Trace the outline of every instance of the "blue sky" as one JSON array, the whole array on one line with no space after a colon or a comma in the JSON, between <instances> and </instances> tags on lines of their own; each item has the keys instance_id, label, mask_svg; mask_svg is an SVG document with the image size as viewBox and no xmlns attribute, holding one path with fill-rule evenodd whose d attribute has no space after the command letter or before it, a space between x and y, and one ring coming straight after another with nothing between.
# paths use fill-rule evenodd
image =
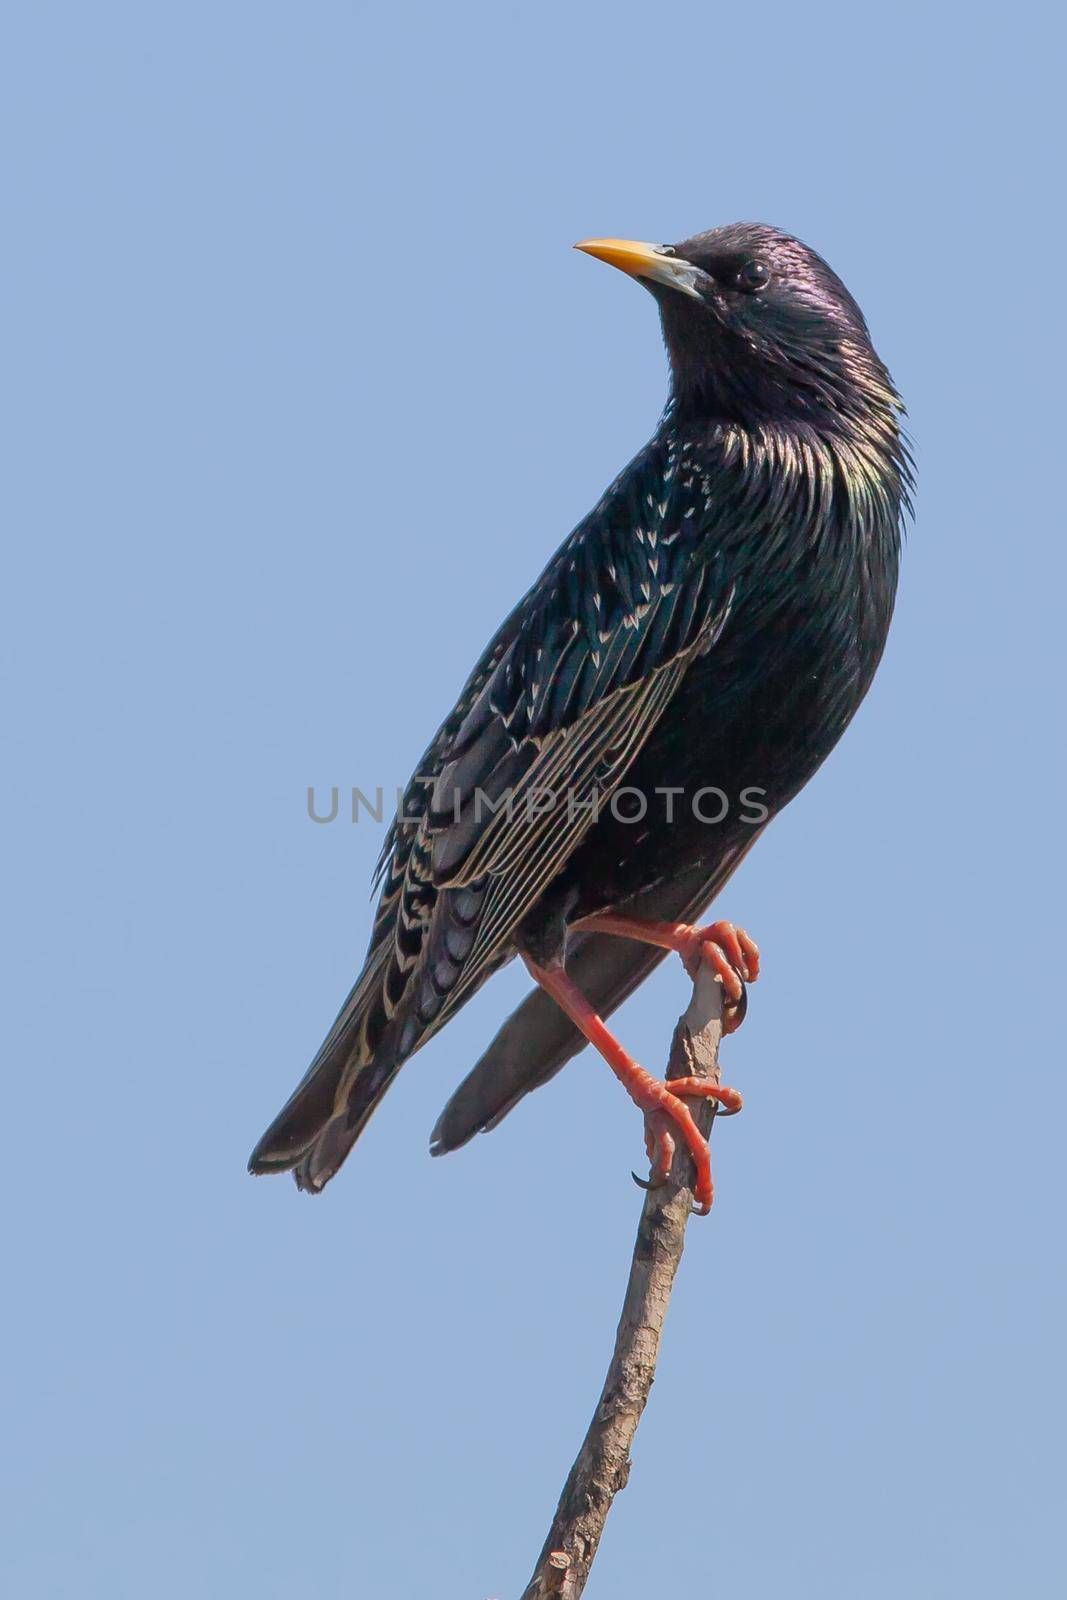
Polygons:
<instances>
[{"instance_id":1,"label":"blue sky","mask_svg":"<svg viewBox=\"0 0 1067 1600\"><path fill-rule=\"evenodd\" d=\"M691 1233L654 1393L587 1594L649 1594L667 1561L671 1590L763 1599L1061 1593L1063 1274L1060 816L1063 547L1058 521L1062 353L1051 344L1064 242L1051 115L1061 96L1043 8L710 6L122 5L10 7L3 24L5 587L7 1225L3 1586L34 1598L349 1594L482 1600L520 1592L600 1385L638 1214L639 1117L589 1053L490 1136L437 1163L426 1146L437 1111L524 987L504 973L401 1075L345 1172L318 1202L243 1172L249 1148L318 1045L363 951L379 829L308 822L305 788L402 782L495 624L658 419L665 368L652 304L631 283L569 250L589 234L671 240L740 217L778 223L824 252L858 297L910 408L920 483L892 643L867 705L826 768L758 845L719 904L760 938L767 973L723 1059L747 1109L717 1135L717 1206ZM687 984L668 966L621 1013L622 1036L649 1066L660 1063Z\"/></svg>"}]
</instances>

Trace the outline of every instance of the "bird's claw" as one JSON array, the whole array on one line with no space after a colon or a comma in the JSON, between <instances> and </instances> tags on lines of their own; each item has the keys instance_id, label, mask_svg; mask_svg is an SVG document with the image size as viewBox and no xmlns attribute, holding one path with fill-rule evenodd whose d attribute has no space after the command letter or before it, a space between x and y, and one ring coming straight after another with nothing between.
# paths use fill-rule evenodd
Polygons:
<instances>
[{"instance_id":1,"label":"bird's claw","mask_svg":"<svg viewBox=\"0 0 1067 1600\"><path fill-rule=\"evenodd\" d=\"M758 946L746 931L727 921L718 921L707 926L690 928L679 942L679 952L690 976L695 977L701 961L707 961L722 984L724 1000L723 1032L728 1033L739 1027L747 1012L747 983L754 982L759 977L760 961Z\"/></svg>"},{"instance_id":2,"label":"bird's claw","mask_svg":"<svg viewBox=\"0 0 1067 1600\"><path fill-rule=\"evenodd\" d=\"M636 1185L644 1191L651 1192L655 1191L665 1186L667 1179L664 1177L645 1179L641 1178L637 1173L631 1170L631 1176Z\"/></svg>"},{"instance_id":3,"label":"bird's claw","mask_svg":"<svg viewBox=\"0 0 1067 1600\"><path fill-rule=\"evenodd\" d=\"M740 997L735 1001L724 1000L722 1023L723 1033L727 1034L737 1030L745 1019L748 1007L748 986L742 981Z\"/></svg>"},{"instance_id":4,"label":"bird's claw","mask_svg":"<svg viewBox=\"0 0 1067 1600\"><path fill-rule=\"evenodd\" d=\"M709 1143L695 1122L685 1102L689 1097L714 1101L713 1115L735 1115L742 1107L742 1098L738 1091L705 1078L690 1076L659 1081L644 1073L640 1084L630 1091L645 1115L646 1148L651 1164L649 1180L643 1180L633 1175L639 1186L646 1191L658 1189L666 1183L672 1171L676 1145L674 1135L680 1135L694 1163L695 1214L706 1215L710 1210L714 1194Z\"/></svg>"},{"instance_id":5,"label":"bird's claw","mask_svg":"<svg viewBox=\"0 0 1067 1600\"><path fill-rule=\"evenodd\" d=\"M666 1177L643 1179L635 1172L631 1170L631 1176L636 1185L645 1192L655 1192L665 1187L667 1181ZM691 1216L701 1216L706 1215L710 1209L710 1202L705 1206L691 1203L687 1214ZM722 1113L729 1115L734 1113Z\"/></svg>"}]
</instances>

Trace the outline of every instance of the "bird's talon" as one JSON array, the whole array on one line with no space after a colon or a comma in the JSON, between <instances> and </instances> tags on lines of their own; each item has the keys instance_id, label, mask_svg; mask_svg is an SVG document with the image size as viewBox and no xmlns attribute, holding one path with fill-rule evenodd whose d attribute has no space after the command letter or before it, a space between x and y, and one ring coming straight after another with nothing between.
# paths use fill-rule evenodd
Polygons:
<instances>
[{"instance_id":1,"label":"bird's talon","mask_svg":"<svg viewBox=\"0 0 1067 1600\"><path fill-rule=\"evenodd\" d=\"M746 931L727 921L718 921L706 927L680 927L676 928L672 942L681 957L689 975L695 979L702 961L708 964L722 985L724 998L723 1032L728 1033L739 1027L747 1011L747 983L755 981L759 974L760 964L758 948Z\"/></svg>"},{"instance_id":2,"label":"bird's talon","mask_svg":"<svg viewBox=\"0 0 1067 1600\"><path fill-rule=\"evenodd\" d=\"M635 1172L631 1170L631 1176L638 1187L647 1192L652 1192L664 1187L667 1181L666 1177L659 1177L647 1179L643 1179Z\"/></svg>"},{"instance_id":3,"label":"bird's talon","mask_svg":"<svg viewBox=\"0 0 1067 1600\"><path fill-rule=\"evenodd\" d=\"M745 1019L748 1007L748 992L747 985L743 983L741 987L741 992L738 999L724 1005L722 1022L724 1034L729 1034L737 1030Z\"/></svg>"}]
</instances>

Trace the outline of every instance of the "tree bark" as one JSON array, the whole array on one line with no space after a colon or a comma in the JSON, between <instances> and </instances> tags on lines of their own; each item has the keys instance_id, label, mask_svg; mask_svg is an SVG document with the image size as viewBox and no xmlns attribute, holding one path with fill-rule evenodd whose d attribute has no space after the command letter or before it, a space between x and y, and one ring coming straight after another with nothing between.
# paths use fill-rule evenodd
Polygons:
<instances>
[{"instance_id":1,"label":"tree bark","mask_svg":"<svg viewBox=\"0 0 1067 1600\"><path fill-rule=\"evenodd\" d=\"M669 1183L645 1195L615 1346L604 1385L586 1436L563 1489L552 1525L522 1600L575 1600L582 1595L615 1494L626 1485L630 1468L630 1448L655 1375L661 1337L675 1275L681 1259L692 1200L693 1167L683 1143L679 1140ZM666 1077L703 1076L719 1081L718 1049L722 1032L722 987L705 963L701 963L688 1009L676 1025ZM686 1100L703 1133L709 1134L715 1113L714 1101Z\"/></svg>"}]
</instances>

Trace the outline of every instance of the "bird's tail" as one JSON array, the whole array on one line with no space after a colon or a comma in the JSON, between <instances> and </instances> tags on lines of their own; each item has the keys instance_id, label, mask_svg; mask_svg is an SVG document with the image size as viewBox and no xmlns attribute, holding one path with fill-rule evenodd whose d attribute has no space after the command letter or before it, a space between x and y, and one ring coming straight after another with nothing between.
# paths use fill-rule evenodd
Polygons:
<instances>
[{"instance_id":1,"label":"bird's tail","mask_svg":"<svg viewBox=\"0 0 1067 1600\"><path fill-rule=\"evenodd\" d=\"M393 1056L377 1056L358 1072L343 1109L324 1124L293 1170L297 1187L308 1193L319 1193L340 1168L402 1064Z\"/></svg>"},{"instance_id":2,"label":"bird's tail","mask_svg":"<svg viewBox=\"0 0 1067 1600\"><path fill-rule=\"evenodd\" d=\"M317 1194L338 1170L405 1059L390 1047L389 1028L372 1050L367 1044L367 1016L379 994L379 961L372 960L356 984L304 1078L258 1142L248 1163L250 1173L261 1175L292 1170L299 1189Z\"/></svg>"}]
</instances>

